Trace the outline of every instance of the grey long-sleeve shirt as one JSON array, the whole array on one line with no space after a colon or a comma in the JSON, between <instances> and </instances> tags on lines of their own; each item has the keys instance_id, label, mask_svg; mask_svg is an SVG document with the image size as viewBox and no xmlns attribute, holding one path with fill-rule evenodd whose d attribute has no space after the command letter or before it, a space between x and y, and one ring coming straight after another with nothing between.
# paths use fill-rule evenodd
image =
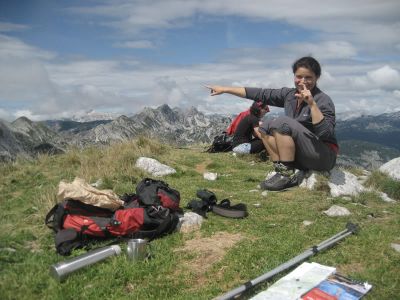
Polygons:
<instances>
[{"instance_id":1,"label":"grey long-sleeve shirt","mask_svg":"<svg viewBox=\"0 0 400 300\"><path fill-rule=\"evenodd\" d=\"M335 134L335 127L336 123L335 118L335 108L333 103L329 96L322 92L319 88L315 87L312 91L312 93L314 100L324 117L318 124L312 124L312 121L310 108L307 103L303 102L297 110L296 88L267 89L246 87L246 98L248 99L261 101L266 104L278 107L284 107L285 115L296 120L316 135L321 141L332 143L337 145L337 142Z\"/></svg>"}]
</instances>

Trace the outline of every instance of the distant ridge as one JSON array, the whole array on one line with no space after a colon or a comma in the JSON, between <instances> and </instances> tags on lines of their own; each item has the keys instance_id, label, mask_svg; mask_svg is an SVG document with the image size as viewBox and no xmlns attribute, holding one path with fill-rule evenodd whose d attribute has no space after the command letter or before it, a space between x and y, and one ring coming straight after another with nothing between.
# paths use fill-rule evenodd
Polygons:
<instances>
[{"instance_id":1,"label":"distant ridge","mask_svg":"<svg viewBox=\"0 0 400 300\"><path fill-rule=\"evenodd\" d=\"M25 117L20 118L11 123L0 121L0 160L13 160L18 155L33 157L39 153L59 153L63 151L70 145L82 147L90 145L103 145L130 140L140 135L145 135L156 138L167 144L182 146L200 143L210 144L214 136L225 130L231 121L232 117L217 114L207 115L192 107L188 109L172 108L165 104L155 108L146 107L140 112L130 117L123 115L108 120L94 120L86 122L79 122L71 120L54 120L39 122L34 122ZM395 157L400 156L400 112L372 116L363 116L346 120L338 120L336 130L340 148L338 163L347 166L361 166L368 169L375 168Z\"/></svg>"}]
</instances>

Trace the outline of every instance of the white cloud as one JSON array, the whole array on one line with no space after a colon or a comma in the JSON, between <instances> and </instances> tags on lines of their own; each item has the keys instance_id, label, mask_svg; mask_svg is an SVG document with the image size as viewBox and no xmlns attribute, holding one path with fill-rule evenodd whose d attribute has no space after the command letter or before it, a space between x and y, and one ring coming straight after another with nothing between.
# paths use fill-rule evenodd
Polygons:
<instances>
[{"instance_id":1,"label":"white cloud","mask_svg":"<svg viewBox=\"0 0 400 300\"><path fill-rule=\"evenodd\" d=\"M358 43L364 46L369 46L378 49L396 48L400 42L398 14L400 10L400 2L396 0L379 1L373 0L333 0L325 1L313 0L303 3L293 0L254 0L250 2L245 2L241 0L160 0L146 1L138 0L136 1L114 1L109 5L104 4L96 6L70 8L70 12L91 16L101 16L101 24L115 27L128 33L135 34L151 29L158 29L163 30L176 27L188 26L192 23L196 16L201 14L218 17L229 16L236 16L256 21L282 21L303 28L319 32L322 39L328 34L335 40L351 43Z\"/></svg>"},{"instance_id":2,"label":"white cloud","mask_svg":"<svg viewBox=\"0 0 400 300\"><path fill-rule=\"evenodd\" d=\"M19 59L35 59L46 60L52 59L56 56L54 53L37 48L29 45L16 38L13 38L6 35L0 34L0 59L4 60Z\"/></svg>"},{"instance_id":3,"label":"white cloud","mask_svg":"<svg viewBox=\"0 0 400 300\"><path fill-rule=\"evenodd\" d=\"M0 32L8 32L19 31L23 31L29 29L30 27L26 25L12 23L6 22L0 22Z\"/></svg>"},{"instance_id":4,"label":"white cloud","mask_svg":"<svg viewBox=\"0 0 400 300\"><path fill-rule=\"evenodd\" d=\"M116 43L115 42L114 46L120 48L142 49L150 49L155 48L155 46L153 42L146 40L139 40L135 41L128 41Z\"/></svg>"},{"instance_id":5,"label":"white cloud","mask_svg":"<svg viewBox=\"0 0 400 300\"><path fill-rule=\"evenodd\" d=\"M20 112L16 115L27 113L32 119L64 117L72 115L77 111L93 109L118 112L126 114L137 112L146 106L156 106L166 103L172 106L195 106L206 112L221 113L236 113L248 107L249 101L228 95L211 97L202 84L215 84L241 86L277 87L286 86L293 86L293 75L291 71L291 61L282 60L275 67L267 68L263 63L264 57L253 59L259 61L248 68L245 61L237 61L233 55L230 60L211 64L203 64L184 66L145 64L135 60L132 64L128 61L107 61L83 60L60 63L45 61L37 62L36 71L25 77L25 85L29 87L26 91L15 84L13 91L9 86L9 95L15 94L14 98L31 96L31 103L26 108L30 111ZM362 65L349 67L346 60L345 62L324 65L320 86L335 102L337 111L359 110L368 111L372 114L382 113L389 107L399 107L399 99L394 92L382 90L380 85L397 78L398 72L393 66ZM287 54L283 49L275 56L294 57L291 53ZM6 99L6 94L0 90L1 98Z\"/></svg>"},{"instance_id":6,"label":"white cloud","mask_svg":"<svg viewBox=\"0 0 400 300\"><path fill-rule=\"evenodd\" d=\"M166 30L170 28L188 26L201 15L214 17L235 16L258 22L276 20L316 32L313 43L305 41L258 49L240 48L226 50L212 63L185 65L163 65L137 59L121 58L104 60L84 59L57 60L57 54L29 45L18 39L0 34L0 116L8 117L12 112L17 116L24 114L33 119L65 117L78 111L90 109L119 112L127 114L137 112L145 106L154 106L166 103L172 106L196 106L205 112L236 113L248 107L248 101L228 95L210 97L203 84L270 87L294 86L291 65L296 57L311 54L321 60L323 71L319 85L335 102L337 111L352 111L363 110L375 114L399 107L400 66L398 62L386 62L378 55L399 50L400 41L398 15L399 1L346 1L342 0L328 1L309 1L300 5L297 1L255 1L247 2L236 0L193 0L183 1L139 0L135 1L116 1L109 5L70 8L70 12L91 17L105 25L120 29L126 33L125 39L115 43L115 47L143 49L156 48L159 44L148 37L149 30ZM0 31L21 30L25 28L9 23L0 23ZM367 51L376 51L377 56L364 56ZM19 112L12 110L20 106Z\"/></svg>"},{"instance_id":7,"label":"white cloud","mask_svg":"<svg viewBox=\"0 0 400 300\"><path fill-rule=\"evenodd\" d=\"M36 115L32 114L33 113L29 110L17 110L14 115L16 119L17 118L22 117L26 117L31 120L35 121L37 120Z\"/></svg>"},{"instance_id":8,"label":"white cloud","mask_svg":"<svg viewBox=\"0 0 400 300\"><path fill-rule=\"evenodd\" d=\"M380 87L387 88L400 88L400 76L399 71L394 69L388 65L386 65L381 68L371 71L367 73L367 77L371 82Z\"/></svg>"},{"instance_id":9,"label":"white cloud","mask_svg":"<svg viewBox=\"0 0 400 300\"><path fill-rule=\"evenodd\" d=\"M4 109L0 108L0 120L4 120L9 121L15 120L14 119L11 113L8 111Z\"/></svg>"}]
</instances>

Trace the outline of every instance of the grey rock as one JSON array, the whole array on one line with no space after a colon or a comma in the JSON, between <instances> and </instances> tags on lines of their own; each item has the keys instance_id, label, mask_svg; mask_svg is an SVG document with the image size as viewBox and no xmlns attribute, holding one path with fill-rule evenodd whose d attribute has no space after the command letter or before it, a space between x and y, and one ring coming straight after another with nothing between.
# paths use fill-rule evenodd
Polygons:
<instances>
[{"instance_id":1,"label":"grey rock","mask_svg":"<svg viewBox=\"0 0 400 300\"><path fill-rule=\"evenodd\" d=\"M336 205L332 205L328 210L324 211L324 214L331 217L342 216L346 216L351 215L350 211L347 208Z\"/></svg>"},{"instance_id":2,"label":"grey rock","mask_svg":"<svg viewBox=\"0 0 400 300\"><path fill-rule=\"evenodd\" d=\"M398 158L395 158L386 163L379 168L380 171L386 174L390 177L396 180L400 180L400 157L396 157Z\"/></svg>"},{"instance_id":3,"label":"grey rock","mask_svg":"<svg viewBox=\"0 0 400 300\"><path fill-rule=\"evenodd\" d=\"M177 225L177 231L182 233L186 233L199 230L201 227L203 221L203 217L193 212L188 212L184 213L184 216L179 219L179 223Z\"/></svg>"},{"instance_id":4,"label":"grey rock","mask_svg":"<svg viewBox=\"0 0 400 300\"><path fill-rule=\"evenodd\" d=\"M135 166L152 174L152 176L163 176L176 173L176 170L164 164L163 164L156 160L151 158L143 157L139 157L136 162Z\"/></svg>"},{"instance_id":5,"label":"grey rock","mask_svg":"<svg viewBox=\"0 0 400 300\"><path fill-rule=\"evenodd\" d=\"M203 174L203 178L207 180L214 181L218 178L218 174L216 173L210 172L206 172L204 173Z\"/></svg>"},{"instance_id":6,"label":"grey rock","mask_svg":"<svg viewBox=\"0 0 400 300\"><path fill-rule=\"evenodd\" d=\"M353 196L358 194L363 191L364 191L364 187L359 183L356 176L346 171L342 170L338 168L334 168L331 173L328 184L330 189L331 196L336 197L344 195L349 195Z\"/></svg>"},{"instance_id":7,"label":"grey rock","mask_svg":"<svg viewBox=\"0 0 400 300\"><path fill-rule=\"evenodd\" d=\"M395 251L400 252L400 244L395 243L391 243L391 246Z\"/></svg>"},{"instance_id":8,"label":"grey rock","mask_svg":"<svg viewBox=\"0 0 400 300\"><path fill-rule=\"evenodd\" d=\"M397 202L397 201L389 197L386 193L382 192L378 192L378 193L382 200L389 203L393 203Z\"/></svg>"},{"instance_id":9,"label":"grey rock","mask_svg":"<svg viewBox=\"0 0 400 300\"><path fill-rule=\"evenodd\" d=\"M303 188L306 188L310 190L314 189L315 186L317 182L317 172L306 172L304 175L304 177L299 186Z\"/></svg>"}]
</instances>

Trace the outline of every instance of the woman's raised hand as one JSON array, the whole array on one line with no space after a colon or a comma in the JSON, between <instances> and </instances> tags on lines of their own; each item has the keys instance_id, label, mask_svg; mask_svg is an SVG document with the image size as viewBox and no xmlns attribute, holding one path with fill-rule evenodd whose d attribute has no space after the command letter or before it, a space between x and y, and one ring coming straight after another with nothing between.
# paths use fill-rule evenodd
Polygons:
<instances>
[{"instance_id":1,"label":"woman's raised hand","mask_svg":"<svg viewBox=\"0 0 400 300\"><path fill-rule=\"evenodd\" d=\"M308 105L312 105L314 102L314 100L311 91L307 89L306 85L304 83L300 83L299 85L300 89L295 95L298 100L306 102Z\"/></svg>"}]
</instances>

